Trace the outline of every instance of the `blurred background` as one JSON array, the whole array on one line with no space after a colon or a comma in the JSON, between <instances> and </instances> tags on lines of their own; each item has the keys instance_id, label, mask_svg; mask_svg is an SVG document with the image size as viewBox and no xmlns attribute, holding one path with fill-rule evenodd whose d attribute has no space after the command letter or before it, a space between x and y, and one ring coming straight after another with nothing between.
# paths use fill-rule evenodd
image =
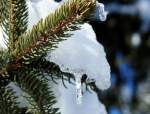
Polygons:
<instances>
[{"instance_id":1,"label":"blurred background","mask_svg":"<svg viewBox=\"0 0 150 114\"><path fill-rule=\"evenodd\" d=\"M90 22L92 25L97 35L99 42L103 44L105 48L107 55L108 60L110 64L112 70L111 77L112 85L110 89L103 92L98 91L100 100L106 105L109 114L150 114L150 0L98 0L105 4L106 9L109 13L108 17L106 22Z\"/></svg>"}]
</instances>

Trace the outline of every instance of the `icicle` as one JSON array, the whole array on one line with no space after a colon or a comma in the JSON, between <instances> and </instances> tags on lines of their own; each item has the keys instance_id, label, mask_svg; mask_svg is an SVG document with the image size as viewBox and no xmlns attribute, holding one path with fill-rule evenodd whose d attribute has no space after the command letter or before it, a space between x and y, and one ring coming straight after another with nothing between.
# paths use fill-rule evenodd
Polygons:
<instances>
[{"instance_id":1,"label":"icicle","mask_svg":"<svg viewBox=\"0 0 150 114\"><path fill-rule=\"evenodd\" d=\"M77 74L75 77L76 83L76 98L77 104L81 104L82 102L82 91L81 78L82 75L81 74Z\"/></svg>"},{"instance_id":2,"label":"icicle","mask_svg":"<svg viewBox=\"0 0 150 114\"><path fill-rule=\"evenodd\" d=\"M104 8L104 4L97 2L96 4L96 8L98 15L98 16L101 21L105 21L107 17L108 12L106 12Z\"/></svg>"}]
</instances>

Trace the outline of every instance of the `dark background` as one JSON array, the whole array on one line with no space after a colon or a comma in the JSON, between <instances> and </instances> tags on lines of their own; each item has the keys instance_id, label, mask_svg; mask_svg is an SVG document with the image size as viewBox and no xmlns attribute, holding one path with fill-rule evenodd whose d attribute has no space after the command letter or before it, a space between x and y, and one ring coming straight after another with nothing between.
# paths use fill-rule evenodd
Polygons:
<instances>
[{"instance_id":1,"label":"dark background","mask_svg":"<svg viewBox=\"0 0 150 114\"><path fill-rule=\"evenodd\" d=\"M111 88L103 92L99 91L99 97L102 102L106 105L109 114L150 114L150 0L98 0L105 4L106 9L109 13L108 16L107 21L103 22L90 22L96 32L98 41L104 45L107 54L107 58L110 64L112 70L112 74L111 78L112 84Z\"/></svg>"}]
</instances>

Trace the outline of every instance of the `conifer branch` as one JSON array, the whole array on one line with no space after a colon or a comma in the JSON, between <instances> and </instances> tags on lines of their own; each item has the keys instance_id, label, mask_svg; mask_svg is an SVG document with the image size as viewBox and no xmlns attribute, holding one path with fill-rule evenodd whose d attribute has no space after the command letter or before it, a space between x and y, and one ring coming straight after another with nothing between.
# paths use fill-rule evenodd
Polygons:
<instances>
[{"instance_id":1,"label":"conifer branch","mask_svg":"<svg viewBox=\"0 0 150 114\"><path fill-rule=\"evenodd\" d=\"M15 44L21 34L25 32L27 28L27 22L28 16L26 2L25 0L1 0L0 11L1 9L1 15L0 13L1 18L0 19L1 19L3 31L5 32L5 37L9 38L8 39L8 42L7 40L10 56L11 54L15 48Z\"/></svg>"},{"instance_id":2,"label":"conifer branch","mask_svg":"<svg viewBox=\"0 0 150 114\"><path fill-rule=\"evenodd\" d=\"M9 59L8 61L9 57L7 50L1 49L0 50L0 77L8 78L6 77L8 77L8 73L6 67L8 63Z\"/></svg>"},{"instance_id":3,"label":"conifer branch","mask_svg":"<svg viewBox=\"0 0 150 114\"><path fill-rule=\"evenodd\" d=\"M26 68L19 70L19 73L17 72L15 80L20 88L30 96L27 98L32 100L32 104L34 101L34 106L33 104L34 109L27 107L28 111L28 112L33 113L35 110L36 112L36 114L59 114L58 109L58 108L51 107L56 103L56 101L54 95L51 89L51 87L49 87L47 80L41 79L40 76L42 75L39 71L32 68L31 69L26 67Z\"/></svg>"},{"instance_id":4,"label":"conifer branch","mask_svg":"<svg viewBox=\"0 0 150 114\"><path fill-rule=\"evenodd\" d=\"M17 101L16 103L16 98L17 98L14 91L10 88L6 87L8 88L0 86L0 114L21 114L21 111L19 107Z\"/></svg>"},{"instance_id":5,"label":"conifer branch","mask_svg":"<svg viewBox=\"0 0 150 114\"><path fill-rule=\"evenodd\" d=\"M64 32L67 31L79 29L77 26L80 22L80 21L84 19L93 8L95 6L95 2L92 0L71 0L69 1L68 1L54 12L54 13L48 15L44 20L42 18L38 23L38 24L34 26L32 30L27 32L22 35L21 35L16 44L16 48L13 52L13 56L16 61L17 62L21 60L22 58L25 62L25 64L30 64L32 61L37 59L44 55L48 51L53 49L57 47L57 44L65 38L71 36L68 34Z\"/></svg>"},{"instance_id":6,"label":"conifer branch","mask_svg":"<svg viewBox=\"0 0 150 114\"><path fill-rule=\"evenodd\" d=\"M40 59L37 61L32 63L32 65L28 65L29 68L34 66L35 69L40 69L43 73L47 73L55 83L56 81L55 80L59 79L63 79L69 81L71 83L72 83L71 80L75 80L75 79L74 75L68 72L64 72L60 69L59 65L56 64L52 62L48 61L45 59Z\"/></svg>"},{"instance_id":7,"label":"conifer branch","mask_svg":"<svg viewBox=\"0 0 150 114\"><path fill-rule=\"evenodd\" d=\"M32 67L38 70L39 69L44 73L42 74L46 73L51 77L52 81L56 82L57 84L56 80L58 79L62 79L62 81L65 87L64 80L65 80L69 82L70 83L74 83L75 81L75 76L72 74L68 72L64 72L60 69L59 65L56 64L52 62L48 61L45 59L39 59L38 61L34 62L30 65L28 65L28 68L32 68ZM84 74L82 77L82 78L81 82L86 84L88 90L88 87L93 88L93 85L95 85L95 81L91 79L88 79L88 75Z\"/></svg>"}]
</instances>

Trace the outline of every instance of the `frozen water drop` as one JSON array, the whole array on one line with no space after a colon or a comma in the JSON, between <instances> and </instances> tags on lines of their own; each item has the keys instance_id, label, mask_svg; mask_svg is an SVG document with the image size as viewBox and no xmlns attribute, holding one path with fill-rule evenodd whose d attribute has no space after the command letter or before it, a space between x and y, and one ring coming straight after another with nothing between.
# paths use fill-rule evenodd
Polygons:
<instances>
[{"instance_id":1,"label":"frozen water drop","mask_svg":"<svg viewBox=\"0 0 150 114\"><path fill-rule=\"evenodd\" d=\"M96 5L97 11L99 18L101 21L105 21L107 17L108 12L106 12L104 8L104 4L97 2Z\"/></svg>"}]
</instances>

